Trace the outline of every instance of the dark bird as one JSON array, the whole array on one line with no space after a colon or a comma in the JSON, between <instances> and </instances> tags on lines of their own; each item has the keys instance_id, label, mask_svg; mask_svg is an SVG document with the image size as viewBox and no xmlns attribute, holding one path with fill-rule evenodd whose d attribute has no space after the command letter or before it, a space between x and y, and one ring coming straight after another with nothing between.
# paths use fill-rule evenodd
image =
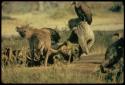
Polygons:
<instances>
[{"instance_id":1,"label":"dark bird","mask_svg":"<svg viewBox=\"0 0 125 85\"><path fill-rule=\"evenodd\" d=\"M87 22L90 26L92 22L92 13L90 9L87 5L82 3L82 4L74 1L72 4L73 6L74 4L75 11L78 17L83 21L87 21Z\"/></svg>"},{"instance_id":2,"label":"dark bird","mask_svg":"<svg viewBox=\"0 0 125 85\"><path fill-rule=\"evenodd\" d=\"M124 57L124 38L123 37L121 38L109 46L106 51L105 56L105 61L100 65L101 71L101 72L105 73L104 68L108 68L109 69L114 67L114 65L118 63L119 61L120 63L120 59ZM121 67L123 66L122 64ZM122 67L121 69L123 69Z\"/></svg>"}]
</instances>

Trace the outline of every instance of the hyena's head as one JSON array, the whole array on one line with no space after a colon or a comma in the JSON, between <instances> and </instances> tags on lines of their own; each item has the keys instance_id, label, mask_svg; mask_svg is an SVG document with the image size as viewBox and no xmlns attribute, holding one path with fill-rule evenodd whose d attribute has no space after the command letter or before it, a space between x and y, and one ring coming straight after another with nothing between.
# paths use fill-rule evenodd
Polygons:
<instances>
[{"instance_id":1,"label":"hyena's head","mask_svg":"<svg viewBox=\"0 0 125 85\"><path fill-rule=\"evenodd\" d=\"M21 37L26 38L30 38L32 34L32 29L30 29L29 25L22 25L24 26L16 27L16 31L18 32Z\"/></svg>"}]
</instances>

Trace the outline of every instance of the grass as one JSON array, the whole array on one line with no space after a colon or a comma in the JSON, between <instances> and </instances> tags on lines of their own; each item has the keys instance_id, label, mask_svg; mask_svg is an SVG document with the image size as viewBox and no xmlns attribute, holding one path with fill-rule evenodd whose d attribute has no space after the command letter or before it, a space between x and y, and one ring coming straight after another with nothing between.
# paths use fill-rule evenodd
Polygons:
<instances>
[{"instance_id":1,"label":"grass","mask_svg":"<svg viewBox=\"0 0 125 85\"><path fill-rule=\"evenodd\" d=\"M21 66L22 65L16 66L11 65L13 66L3 68L2 73L2 82L5 83L115 83L115 80L114 82L102 80L94 74L92 72L88 72L91 70L85 71L84 72L85 68L88 69L94 67L95 67L95 65L91 67L91 65L85 64L85 65L81 63L80 66L88 66L83 68L73 64L67 65L62 64L58 65L53 65L46 68L42 67L30 67L32 68ZM107 32L103 31L93 31L95 32L96 40L94 45L91 50L91 53L89 54L104 54L106 50L106 49L113 41L108 37L111 37L114 32L116 32L116 31ZM13 49L21 49L21 47L26 46L28 46L28 44L26 40L15 36L14 38L14 36L10 38L8 37L2 37L2 48L8 47L7 46L12 48ZM64 41L67 37L69 34L69 32L67 31L64 32L60 31L61 36L63 37L61 41ZM117 32L120 31L122 31L123 30L118 30ZM77 67L79 68L76 68Z\"/></svg>"},{"instance_id":2,"label":"grass","mask_svg":"<svg viewBox=\"0 0 125 85\"><path fill-rule=\"evenodd\" d=\"M66 65L62 64L57 65L53 65L46 68L42 67L26 67L19 65L20 66L14 65L3 68L2 69L2 83L116 83L115 81L111 82L112 81L108 81L102 80L94 74L92 72L96 65L95 64L85 63L82 62L80 65L78 63L74 64ZM50 27L58 30L62 38L61 41L64 41L69 35L69 31L64 31L68 29L67 23L69 19L76 17L76 15L72 8L68 7L65 10L65 6L61 8L56 8L52 10L48 10L45 12L36 12L16 14L6 14L2 13L2 30L1 28L2 36L2 41L1 46L2 44L2 49L6 47L10 47L13 49L20 49L24 46L28 47L28 45L27 40L20 38L16 31L15 27L24 24L29 24L34 27L40 28L45 27ZM91 54L100 54L104 54L108 46L113 42L111 38L114 32L123 31L124 27L124 12L116 13L110 12L106 10L102 11L100 10L105 8L101 7L98 11L96 7L93 14L93 22L91 26L91 29L95 31L94 32L96 40L94 45L91 50ZM96 56L89 57L91 61L93 59L92 57L96 58L105 57L103 56L98 56L94 55ZM123 77L119 83L123 83Z\"/></svg>"},{"instance_id":3,"label":"grass","mask_svg":"<svg viewBox=\"0 0 125 85\"><path fill-rule=\"evenodd\" d=\"M77 17L74 11L73 9L72 11L72 7L67 7L66 9L62 7L63 8L59 7L61 8L56 8L52 10L48 10L47 12L37 12L35 13L33 12L21 14L7 14L3 13L2 18L3 16L2 21L2 36L9 36L16 35L16 36L18 35L15 29L17 25L18 26L24 24L30 24L30 25L35 27L38 28L46 27L50 27L54 29L57 28L59 30L63 30L68 29L68 19L69 21L72 17L73 18ZM93 21L91 27L94 30L108 31L111 30L123 29L124 27L124 12L116 13L111 12L109 11L105 11L101 12L95 11L93 16Z\"/></svg>"},{"instance_id":4,"label":"grass","mask_svg":"<svg viewBox=\"0 0 125 85\"><path fill-rule=\"evenodd\" d=\"M84 74L79 72L70 70L70 68L71 68L73 67L64 66L66 67L62 66L64 67L57 67L53 66L55 67L50 67L46 69L45 68L37 67L37 70L36 67L32 68L23 67L19 68L20 67L9 68L5 69L2 74L2 79L3 83L89 83L87 82L92 83L99 83L99 81L97 81L95 76L91 75L88 76L89 73ZM66 68L68 67L68 69ZM101 80L100 82L102 82ZM9 72L10 71L12 72Z\"/></svg>"},{"instance_id":5,"label":"grass","mask_svg":"<svg viewBox=\"0 0 125 85\"><path fill-rule=\"evenodd\" d=\"M24 47L28 47L28 41L19 37L18 37L12 36L14 37L3 37L2 40L2 48L9 47L11 47L13 49L21 49L24 45Z\"/></svg>"},{"instance_id":6,"label":"grass","mask_svg":"<svg viewBox=\"0 0 125 85\"><path fill-rule=\"evenodd\" d=\"M106 81L97 76L97 74L88 72L81 72L83 71L79 72L78 70L72 70L76 67L72 65L62 65L60 66L51 66L46 68L42 67L34 67L30 68L26 67L9 67L7 68L2 71L2 83L16 83L14 84L21 83L31 83L29 84L38 83L42 84L47 83L56 83L54 84L60 83L64 83L62 84L69 83L91 83L89 84L94 83L117 83L116 81ZM121 79L121 81L119 83L123 83L123 79Z\"/></svg>"}]
</instances>

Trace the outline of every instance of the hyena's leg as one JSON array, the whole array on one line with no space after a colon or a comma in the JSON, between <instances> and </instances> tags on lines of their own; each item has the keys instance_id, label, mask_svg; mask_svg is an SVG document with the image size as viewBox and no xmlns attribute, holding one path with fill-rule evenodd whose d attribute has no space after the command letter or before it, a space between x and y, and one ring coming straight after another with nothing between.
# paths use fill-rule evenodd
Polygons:
<instances>
[{"instance_id":1,"label":"hyena's leg","mask_svg":"<svg viewBox=\"0 0 125 85\"><path fill-rule=\"evenodd\" d=\"M52 52L48 50L45 58L45 63L44 61L45 68L47 65L49 56L51 53Z\"/></svg>"},{"instance_id":2,"label":"hyena's leg","mask_svg":"<svg viewBox=\"0 0 125 85\"><path fill-rule=\"evenodd\" d=\"M34 64L35 51L35 45L34 41L29 41L30 47L30 53L31 57L30 55L31 58L30 62L28 59L29 62L27 63L31 66L35 65Z\"/></svg>"},{"instance_id":3,"label":"hyena's leg","mask_svg":"<svg viewBox=\"0 0 125 85\"><path fill-rule=\"evenodd\" d=\"M35 49L34 56L34 61L38 61L40 59L39 55L40 55L38 48L36 51Z\"/></svg>"},{"instance_id":4,"label":"hyena's leg","mask_svg":"<svg viewBox=\"0 0 125 85\"><path fill-rule=\"evenodd\" d=\"M68 64L69 64L71 60L72 54L70 51L68 54L69 55Z\"/></svg>"},{"instance_id":5,"label":"hyena's leg","mask_svg":"<svg viewBox=\"0 0 125 85\"><path fill-rule=\"evenodd\" d=\"M51 54L53 53L57 53L58 51L59 50L50 49L49 51L48 49L45 59L45 64L44 62L46 68L48 60L48 59Z\"/></svg>"},{"instance_id":6,"label":"hyena's leg","mask_svg":"<svg viewBox=\"0 0 125 85\"><path fill-rule=\"evenodd\" d=\"M43 55L44 55L43 50L44 52L44 46L42 46L42 48L40 50L40 54Z\"/></svg>"}]
</instances>

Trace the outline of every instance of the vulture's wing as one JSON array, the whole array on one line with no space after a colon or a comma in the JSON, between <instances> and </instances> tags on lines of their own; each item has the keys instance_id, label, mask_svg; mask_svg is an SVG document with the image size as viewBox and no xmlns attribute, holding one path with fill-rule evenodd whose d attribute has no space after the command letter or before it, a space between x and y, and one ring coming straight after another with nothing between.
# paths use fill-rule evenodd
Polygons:
<instances>
[{"instance_id":1,"label":"vulture's wing","mask_svg":"<svg viewBox=\"0 0 125 85\"><path fill-rule=\"evenodd\" d=\"M92 13L89 7L85 4L81 4L80 7L80 8L82 12L85 17L85 18L89 25L91 25L92 21Z\"/></svg>"}]
</instances>

